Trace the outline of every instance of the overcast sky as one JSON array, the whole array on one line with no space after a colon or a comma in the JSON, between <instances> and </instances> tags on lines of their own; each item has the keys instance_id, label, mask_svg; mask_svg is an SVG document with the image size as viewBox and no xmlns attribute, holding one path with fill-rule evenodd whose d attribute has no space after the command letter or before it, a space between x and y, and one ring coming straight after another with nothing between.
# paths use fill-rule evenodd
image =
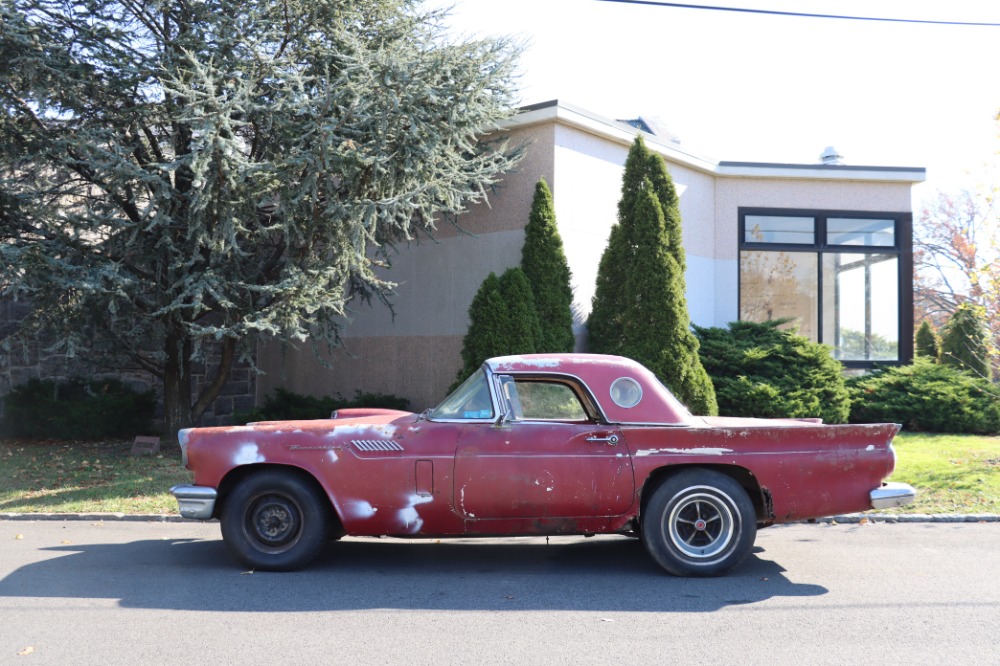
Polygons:
<instances>
[{"instance_id":1,"label":"overcast sky","mask_svg":"<svg viewBox=\"0 0 1000 666\"><path fill-rule=\"evenodd\" d=\"M598 0L456 0L450 24L457 35L516 35L528 41L522 61L522 104L558 99L614 119L658 115L690 151L720 160L815 163L826 146L834 145L850 165L927 167L928 183L917 188L916 200L937 189L988 181L984 164L1000 162L996 115L1000 108L1000 28L794 17L628 4ZM692 4L901 19L1000 23L1000 0L688 0ZM430 0L429 5L448 5L447 0Z\"/></svg>"}]
</instances>

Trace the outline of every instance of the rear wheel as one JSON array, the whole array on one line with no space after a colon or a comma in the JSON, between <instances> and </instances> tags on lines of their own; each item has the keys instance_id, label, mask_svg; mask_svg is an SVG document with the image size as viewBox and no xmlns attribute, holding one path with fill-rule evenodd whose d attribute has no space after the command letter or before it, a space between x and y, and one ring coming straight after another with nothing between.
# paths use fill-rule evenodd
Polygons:
<instances>
[{"instance_id":1,"label":"rear wheel","mask_svg":"<svg viewBox=\"0 0 1000 666\"><path fill-rule=\"evenodd\" d=\"M316 557L330 536L330 514L327 500L315 486L298 474L282 470L268 470L254 473L239 482L226 499L221 516L221 528L224 541L232 553L245 565L254 569L284 571L301 568Z\"/></svg>"},{"instance_id":2,"label":"rear wheel","mask_svg":"<svg viewBox=\"0 0 1000 666\"><path fill-rule=\"evenodd\" d=\"M664 481L653 493L642 516L642 539L649 553L657 563L670 573L680 576L714 576L722 574L741 563L751 551L756 536L756 516L752 503L743 487L731 478L721 473L703 469L689 469L678 473Z\"/></svg>"}]
</instances>

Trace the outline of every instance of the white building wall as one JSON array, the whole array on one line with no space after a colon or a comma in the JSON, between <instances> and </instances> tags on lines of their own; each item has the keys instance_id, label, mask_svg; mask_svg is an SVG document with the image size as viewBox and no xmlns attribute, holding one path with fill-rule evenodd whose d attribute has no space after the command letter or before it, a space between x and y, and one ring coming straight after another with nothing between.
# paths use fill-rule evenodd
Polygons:
<instances>
[{"instance_id":1,"label":"white building wall","mask_svg":"<svg viewBox=\"0 0 1000 666\"><path fill-rule=\"evenodd\" d=\"M551 183L557 223L572 276L571 284L574 296L574 331L580 340L590 311L596 283L597 270L612 227L617 222L617 202L620 195L622 173L628 147L610 142L572 128L557 126L554 154L556 181Z\"/></svg>"},{"instance_id":2,"label":"white building wall","mask_svg":"<svg viewBox=\"0 0 1000 666\"><path fill-rule=\"evenodd\" d=\"M280 385L298 393L352 396L355 390L392 393L408 398L417 410L437 403L459 369L461 343L468 327L468 308L484 277L518 264L536 182L543 176L552 188L557 221L571 271L578 347L582 349L600 261L617 214L623 168L635 133L627 127L559 105L528 113L525 123L510 127L512 143L525 145L527 154L514 173L509 174L489 201L474 206L460 219L465 233L443 224L432 241L426 238L400 249L385 277L397 283L394 318L381 304L360 308L344 330L345 348L328 355L326 364L317 362L308 347L285 353L275 345L261 345L259 363L267 373L258 382L258 400ZM909 212L912 180L888 181L893 175L871 170L849 181L850 171L759 165L730 169L647 136L647 146L663 154L679 195L687 263L687 301L693 324L721 327L738 318L738 212L740 207L758 207Z\"/></svg>"},{"instance_id":3,"label":"white building wall","mask_svg":"<svg viewBox=\"0 0 1000 666\"><path fill-rule=\"evenodd\" d=\"M714 309L715 326L722 326L739 318L738 299L738 225L740 208L777 208L823 210L899 212L911 212L911 182L870 182L850 180L784 179L717 177L715 188L715 224L714 271L717 284L724 287L716 291Z\"/></svg>"}]
</instances>

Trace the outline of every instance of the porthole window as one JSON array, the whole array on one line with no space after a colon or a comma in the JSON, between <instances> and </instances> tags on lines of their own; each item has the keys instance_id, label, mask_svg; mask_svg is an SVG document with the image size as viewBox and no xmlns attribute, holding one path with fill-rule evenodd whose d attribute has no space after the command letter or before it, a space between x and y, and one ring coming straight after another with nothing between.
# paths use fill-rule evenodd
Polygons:
<instances>
[{"instance_id":1,"label":"porthole window","mask_svg":"<svg viewBox=\"0 0 1000 666\"><path fill-rule=\"evenodd\" d=\"M613 402L620 407L625 408L631 408L637 405L640 401L642 397L642 390L639 384L633 379L627 377L623 377L614 381L611 386L610 395Z\"/></svg>"}]
</instances>

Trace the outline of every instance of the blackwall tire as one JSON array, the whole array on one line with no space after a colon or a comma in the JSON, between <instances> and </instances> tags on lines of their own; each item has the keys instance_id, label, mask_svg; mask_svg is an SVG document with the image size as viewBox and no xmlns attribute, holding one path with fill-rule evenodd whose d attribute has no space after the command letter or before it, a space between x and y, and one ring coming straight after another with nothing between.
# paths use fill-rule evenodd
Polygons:
<instances>
[{"instance_id":1,"label":"blackwall tire","mask_svg":"<svg viewBox=\"0 0 1000 666\"><path fill-rule=\"evenodd\" d=\"M293 472L280 470L267 470L254 473L239 482L226 499L221 516L221 530L225 544L238 560L251 569L274 571L288 571L301 568L316 558L331 536L329 502L308 480Z\"/></svg>"},{"instance_id":2,"label":"blackwall tire","mask_svg":"<svg viewBox=\"0 0 1000 666\"><path fill-rule=\"evenodd\" d=\"M725 474L706 469L688 469L669 477L654 490L641 517L643 543L653 559L669 573L679 576L718 576L739 565L751 552L756 534L756 517L753 505L743 487Z\"/></svg>"}]
</instances>

